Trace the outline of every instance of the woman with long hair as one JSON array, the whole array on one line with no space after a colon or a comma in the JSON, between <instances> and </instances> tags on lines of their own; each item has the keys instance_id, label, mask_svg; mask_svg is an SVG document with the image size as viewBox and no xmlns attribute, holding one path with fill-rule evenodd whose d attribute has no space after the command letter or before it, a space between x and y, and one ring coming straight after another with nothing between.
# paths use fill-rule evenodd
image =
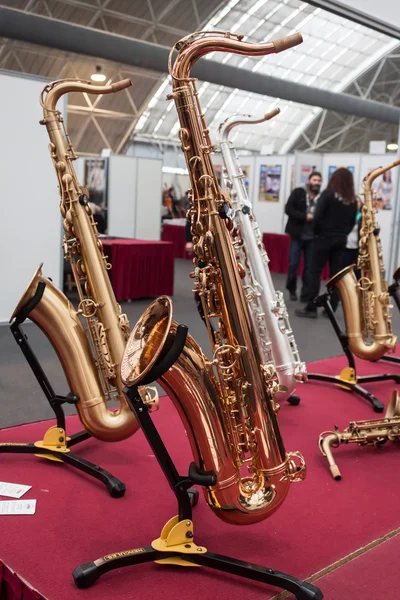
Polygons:
<instances>
[{"instance_id":1,"label":"woman with long hair","mask_svg":"<svg viewBox=\"0 0 400 600\"><path fill-rule=\"evenodd\" d=\"M317 309L313 301L319 293L321 273L327 261L329 262L331 278L342 269L344 252L348 235L354 227L357 210L357 205L352 172L345 168L339 168L332 174L326 190L323 191L318 200L313 219L313 230L314 234L311 263L309 275L309 293L307 302L304 309L295 311L298 316L313 318L317 317ZM331 299L332 308L336 310L339 300L335 291Z\"/></svg>"}]
</instances>

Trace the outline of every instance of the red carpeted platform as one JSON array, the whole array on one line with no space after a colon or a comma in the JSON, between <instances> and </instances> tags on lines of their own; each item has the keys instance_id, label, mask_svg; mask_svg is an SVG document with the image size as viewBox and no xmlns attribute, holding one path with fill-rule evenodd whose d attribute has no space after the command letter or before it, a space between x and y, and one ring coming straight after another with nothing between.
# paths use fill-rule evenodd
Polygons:
<instances>
[{"instance_id":1,"label":"red carpeted platform","mask_svg":"<svg viewBox=\"0 0 400 600\"><path fill-rule=\"evenodd\" d=\"M195 541L213 551L283 570L301 578L307 578L327 568L329 573L321 573L318 582L327 600L398 599L397 577L387 576L387 558L398 571L398 537L383 543L378 540L399 527L398 502L400 491L399 465L400 449L395 443L388 443L380 449L343 446L334 452L343 477L341 483L332 480L326 461L319 454L317 442L320 433L336 424L342 429L348 425L349 420L374 418L374 414L365 401L331 385L313 382L300 386L301 404L297 407L282 405L279 420L287 450L301 450L307 462L308 474L305 483L294 484L282 507L269 519L256 525L238 528L220 522L206 505L202 497L194 511ZM35 457L0 455L0 480L33 485L26 498L37 498L37 510L34 516L0 517L0 559L46 598L53 600L153 599L161 593L165 599L180 598L187 600L216 597L220 600L281 598L278 590L205 569L187 569L150 564L142 567L130 567L105 575L89 590L77 590L70 574L77 565L109 553L148 544L158 536L163 525L176 511L174 499L161 475L160 469L141 432L127 441L111 444L89 440L73 449L82 456L100 464L127 483L127 492L123 499L111 499L101 484L65 465L53 464ZM191 458L185 433L175 410L167 398L161 398L161 410L154 414L154 420L181 472L185 473ZM0 441L31 441L40 438L49 423L36 423L0 431ZM346 365L342 357L309 365L309 371L337 373ZM360 373L399 371L400 367L382 364L360 363ZM395 384L387 382L369 387L385 403ZM341 566L337 562L377 540L378 546ZM79 429L78 419L70 416L67 428L71 434ZM37 598L9 590L6 599Z\"/></svg>"}]
</instances>

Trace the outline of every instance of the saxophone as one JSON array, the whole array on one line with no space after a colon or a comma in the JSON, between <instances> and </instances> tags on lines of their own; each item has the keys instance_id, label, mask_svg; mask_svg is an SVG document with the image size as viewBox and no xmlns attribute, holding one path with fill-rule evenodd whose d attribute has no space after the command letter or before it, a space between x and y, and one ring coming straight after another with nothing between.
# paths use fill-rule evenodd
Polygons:
<instances>
[{"instance_id":1,"label":"saxophone","mask_svg":"<svg viewBox=\"0 0 400 600\"><path fill-rule=\"evenodd\" d=\"M384 419L359 421L350 422L349 427L340 433L335 427L335 431L326 431L321 434L319 440L319 445L322 455L327 458L332 476L336 480L341 480L341 474L339 469L334 460L331 448L335 448L342 444L356 443L360 446L365 446L367 445L380 447L389 440L391 441L400 440L400 401L397 390L394 390L390 398Z\"/></svg>"},{"instance_id":2,"label":"saxophone","mask_svg":"<svg viewBox=\"0 0 400 600\"><path fill-rule=\"evenodd\" d=\"M276 109L259 119L243 115L235 115L227 119L219 127L219 144L224 164L224 177L232 202L235 227L231 232L239 260L245 270L245 276L242 280L246 297L249 304L254 329L257 333L258 346L263 364L274 365L281 388L286 390L277 393L277 400L283 401L289 398L295 391L296 383L306 380L306 365L301 362L282 293L275 291L268 265L269 259L263 243L261 232L251 206L244 183L244 178L234 146L228 137L234 127L244 124L257 124L268 120L279 114L280 110Z\"/></svg>"},{"instance_id":3,"label":"saxophone","mask_svg":"<svg viewBox=\"0 0 400 600\"><path fill-rule=\"evenodd\" d=\"M110 442L124 439L135 433L139 425L128 405L122 389L119 367L130 331L129 322L115 298L107 272L111 265L107 262L94 220L88 202L88 192L79 183L72 164L76 157L60 111L56 108L57 102L64 94L72 92L95 94L115 93L132 85L128 79L107 86L95 86L81 80L62 80L48 84L42 92L43 119L40 123L46 126L50 140L49 149L57 177L60 196L60 208L63 221L65 259L70 262L80 300L77 311L63 293L52 284L51 280L43 276L40 265L12 315L11 321L26 304L32 300L40 282L45 291L40 300L29 314L29 318L37 324L50 341L61 363L71 391L78 397L77 410L83 426L95 438ZM113 412L108 409L106 401L119 401L119 409ZM86 331L79 317L86 321Z\"/></svg>"},{"instance_id":4,"label":"saxophone","mask_svg":"<svg viewBox=\"0 0 400 600\"><path fill-rule=\"evenodd\" d=\"M190 175L192 188L190 214L195 254L193 279L202 304L213 353L212 361L208 359L193 338L188 334L182 351L174 364L158 381L170 397L184 424L199 473L214 472L217 484L203 488L207 503L223 521L236 525L256 523L270 516L282 503L292 482L305 479L305 464L300 452L286 453L277 422L274 394L277 387L270 365L264 365L260 356L255 328L251 319L241 279L242 268L236 258L230 235L233 223L229 215L228 200L220 189L210 157L212 147L200 106L194 79L190 75L190 68L201 56L214 51L233 52L246 55L266 55L301 43L300 34L275 42L257 45L241 42L241 37L234 34L215 32L199 32L184 38L171 51L169 65L172 78L172 93L169 97L175 101L181 127L179 135ZM123 378L126 385L139 384L160 355L161 359L177 334L178 326L172 319L172 304L168 297L160 297L149 307L133 330L124 355ZM172 54L175 48L179 53L172 67Z\"/></svg>"},{"instance_id":5,"label":"saxophone","mask_svg":"<svg viewBox=\"0 0 400 600\"><path fill-rule=\"evenodd\" d=\"M362 275L358 283L354 273L354 265L346 267L328 281L327 286L329 292L336 288L340 296L344 312L347 335L350 349L358 358L374 361L395 349L397 338L392 332L391 319L391 312L392 306L389 301L388 284L383 275L385 270L382 257L382 251L379 233L380 229L375 217L376 211L373 205L373 196L372 183L379 176L394 167L400 165L400 159L384 167L380 167L370 172L363 180L363 193L365 200L362 210L362 222L360 234L358 266Z\"/></svg>"}]
</instances>

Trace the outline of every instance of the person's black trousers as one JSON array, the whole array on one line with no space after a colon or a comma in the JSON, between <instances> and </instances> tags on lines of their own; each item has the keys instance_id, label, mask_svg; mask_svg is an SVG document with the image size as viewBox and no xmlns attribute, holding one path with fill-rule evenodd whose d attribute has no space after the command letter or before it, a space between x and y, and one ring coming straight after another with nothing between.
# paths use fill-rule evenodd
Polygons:
<instances>
[{"instance_id":1,"label":"person's black trousers","mask_svg":"<svg viewBox=\"0 0 400 600\"><path fill-rule=\"evenodd\" d=\"M291 293L295 294L297 285L297 274L302 254L304 259L301 294L301 299L308 298L308 290L309 272L311 261L313 239L299 239L291 238L289 257L288 277L287 278L286 287L289 291Z\"/></svg>"},{"instance_id":2,"label":"person's black trousers","mask_svg":"<svg viewBox=\"0 0 400 600\"><path fill-rule=\"evenodd\" d=\"M316 236L313 241L311 263L309 275L309 295L306 310L316 310L313 300L319 295L321 274L326 262L329 262L330 274L331 278L343 268L343 259L346 246L346 238L331 238ZM333 310L336 310L339 301L339 297L336 291L332 294L331 303Z\"/></svg>"}]
</instances>

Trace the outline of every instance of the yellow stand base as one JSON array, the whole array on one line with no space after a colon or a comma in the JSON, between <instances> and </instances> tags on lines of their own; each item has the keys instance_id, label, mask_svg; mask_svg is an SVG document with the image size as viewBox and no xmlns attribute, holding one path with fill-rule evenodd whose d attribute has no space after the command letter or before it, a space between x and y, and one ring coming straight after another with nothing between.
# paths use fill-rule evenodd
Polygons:
<instances>
[{"instance_id":1,"label":"yellow stand base","mask_svg":"<svg viewBox=\"0 0 400 600\"><path fill-rule=\"evenodd\" d=\"M350 367L345 367L336 378L339 382L342 381L346 383L353 384L357 384L357 378L356 374L355 369L354 369ZM344 389L348 390L348 387L345 386L338 383L334 385L336 385L341 388Z\"/></svg>"},{"instance_id":2,"label":"yellow stand base","mask_svg":"<svg viewBox=\"0 0 400 600\"><path fill-rule=\"evenodd\" d=\"M197 546L193 541L193 523L191 520L179 521L179 517L175 516L166 523L162 530L160 537L153 541L151 545L154 549L163 552L168 552L175 551L182 555L187 554L203 554L207 552L206 547ZM169 564L181 566L190 566L188 567L201 566L184 560L185 559L178 556L158 560L154 562L161 564Z\"/></svg>"},{"instance_id":3,"label":"yellow stand base","mask_svg":"<svg viewBox=\"0 0 400 600\"><path fill-rule=\"evenodd\" d=\"M67 445L67 442L71 439L67 437L65 430L56 426L51 426L46 432L44 436L43 440L35 442L34 445L39 448L48 449L55 452L66 453L71 452ZM64 462L59 458L51 454L35 454L35 456L57 462Z\"/></svg>"}]
</instances>

